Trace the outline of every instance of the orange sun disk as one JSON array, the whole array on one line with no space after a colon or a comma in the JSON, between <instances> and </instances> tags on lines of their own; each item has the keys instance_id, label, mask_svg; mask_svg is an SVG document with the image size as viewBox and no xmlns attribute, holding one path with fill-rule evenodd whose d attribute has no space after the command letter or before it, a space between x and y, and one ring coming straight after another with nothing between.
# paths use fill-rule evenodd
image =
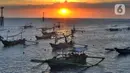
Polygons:
<instances>
[{"instance_id":1,"label":"orange sun disk","mask_svg":"<svg viewBox=\"0 0 130 73\"><path fill-rule=\"evenodd\" d=\"M65 8L61 8L59 11L59 14L64 15L68 15L70 13L69 9Z\"/></svg>"}]
</instances>

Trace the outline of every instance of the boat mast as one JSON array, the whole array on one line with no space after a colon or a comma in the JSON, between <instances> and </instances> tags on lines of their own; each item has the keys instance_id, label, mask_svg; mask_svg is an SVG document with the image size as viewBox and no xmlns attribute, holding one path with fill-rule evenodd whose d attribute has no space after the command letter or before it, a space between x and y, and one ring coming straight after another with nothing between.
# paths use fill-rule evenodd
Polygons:
<instances>
[{"instance_id":1,"label":"boat mast","mask_svg":"<svg viewBox=\"0 0 130 73\"><path fill-rule=\"evenodd\" d=\"M21 39L24 37L22 35L24 34L22 34L24 29L22 29L21 35Z\"/></svg>"},{"instance_id":2,"label":"boat mast","mask_svg":"<svg viewBox=\"0 0 130 73\"><path fill-rule=\"evenodd\" d=\"M0 22L0 26L4 26L4 18L3 11L4 7L1 7L1 13Z\"/></svg>"},{"instance_id":3,"label":"boat mast","mask_svg":"<svg viewBox=\"0 0 130 73\"><path fill-rule=\"evenodd\" d=\"M43 12L43 16L42 19L44 23L45 20L45 12ZM47 29L47 25L45 23L45 29Z\"/></svg>"},{"instance_id":4,"label":"boat mast","mask_svg":"<svg viewBox=\"0 0 130 73\"><path fill-rule=\"evenodd\" d=\"M42 19L44 23L44 11L43 13L43 16Z\"/></svg>"},{"instance_id":5,"label":"boat mast","mask_svg":"<svg viewBox=\"0 0 130 73\"><path fill-rule=\"evenodd\" d=\"M74 42L73 40L75 31L76 31L75 25L73 25L73 28L71 30L71 41Z\"/></svg>"},{"instance_id":6,"label":"boat mast","mask_svg":"<svg viewBox=\"0 0 130 73\"><path fill-rule=\"evenodd\" d=\"M8 29L7 34L7 41L8 39L8 34L10 31Z\"/></svg>"}]
</instances>

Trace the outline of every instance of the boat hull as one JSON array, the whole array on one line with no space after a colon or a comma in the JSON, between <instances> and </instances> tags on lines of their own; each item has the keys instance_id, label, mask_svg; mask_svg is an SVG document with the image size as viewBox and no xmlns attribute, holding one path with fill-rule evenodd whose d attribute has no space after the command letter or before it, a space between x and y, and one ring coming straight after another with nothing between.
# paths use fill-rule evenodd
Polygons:
<instances>
[{"instance_id":1,"label":"boat hull","mask_svg":"<svg viewBox=\"0 0 130 73\"><path fill-rule=\"evenodd\" d=\"M76 70L83 67L90 67L88 66L82 65L78 66L77 64L69 64L68 62L68 64L61 62L58 63L54 62L50 62L48 63L51 68L51 71L61 71L67 69L65 70L70 69L76 69Z\"/></svg>"},{"instance_id":2,"label":"boat hull","mask_svg":"<svg viewBox=\"0 0 130 73\"><path fill-rule=\"evenodd\" d=\"M50 44L53 49L53 51L63 49L65 49L73 46L73 44L71 43L62 43L56 44L50 43Z\"/></svg>"},{"instance_id":3,"label":"boat hull","mask_svg":"<svg viewBox=\"0 0 130 73\"><path fill-rule=\"evenodd\" d=\"M120 54L130 54L130 49L114 49Z\"/></svg>"},{"instance_id":4,"label":"boat hull","mask_svg":"<svg viewBox=\"0 0 130 73\"><path fill-rule=\"evenodd\" d=\"M35 36L37 40L46 39L51 39L52 36L44 36L38 37L40 36Z\"/></svg>"},{"instance_id":5,"label":"boat hull","mask_svg":"<svg viewBox=\"0 0 130 73\"><path fill-rule=\"evenodd\" d=\"M25 39L19 39L21 40L16 40L12 41L2 40L2 42L5 48L6 47L17 45L20 44L25 44Z\"/></svg>"}]
</instances>

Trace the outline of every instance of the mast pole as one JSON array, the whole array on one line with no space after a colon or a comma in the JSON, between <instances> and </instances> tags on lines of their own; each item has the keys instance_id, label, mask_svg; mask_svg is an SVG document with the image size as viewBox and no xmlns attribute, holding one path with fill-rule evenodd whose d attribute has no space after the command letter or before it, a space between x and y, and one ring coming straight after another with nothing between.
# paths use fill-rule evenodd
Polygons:
<instances>
[{"instance_id":1,"label":"mast pole","mask_svg":"<svg viewBox=\"0 0 130 73\"><path fill-rule=\"evenodd\" d=\"M44 23L45 20L45 12L43 12L43 16L42 19ZM45 29L47 29L47 25L45 23Z\"/></svg>"},{"instance_id":2,"label":"mast pole","mask_svg":"<svg viewBox=\"0 0 130 73\"><path fill-rule=\"evenodd\" d=\"M22 36L23 34L22 35L23 31L23 27L22 30L21 35L21 39L24 37Z\"/></svg>"},{"instance_id":3,"label":"mast pole","mask_svg":"<svg viewBox=\"0 0 130 73\"><path fill-rule=\"evenodd\" d=\"M43 16L42 19L44 23L44 11L43 13Z\"/></svg>"},{"instance_id":4,"label":"mast pole","mask_svg":"<svg viewBox=\"0 0 130 73\"><path fill-rule=\"evenodd\" d=\"M1 7L1 12L0 23L1 26L4 26L4 18L3 11L4 7Z\"/></svg>"}]
</instances>

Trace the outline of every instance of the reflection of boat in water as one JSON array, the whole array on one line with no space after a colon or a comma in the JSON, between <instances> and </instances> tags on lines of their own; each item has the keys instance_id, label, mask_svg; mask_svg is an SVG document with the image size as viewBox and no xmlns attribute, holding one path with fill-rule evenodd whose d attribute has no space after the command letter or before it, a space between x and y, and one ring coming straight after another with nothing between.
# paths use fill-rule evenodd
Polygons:
<instances>
[{"instance_id":1,"label":"reflection of boat in water","mask_svg":"<svg viewBox=\"0 0 130 73\"><path fill-rule=\"evenodd\" d=\"M13 40L14 41L3 40L3 38L4 37L0 36L0 41L3 43L4 47L7 47L16 45L21 44L25 44L26 39L25 41L25 39Z\"/></svg>"},{"instance_id":2,"label":"reflection of boat in water","mask_svg":"<svg viewBox=\"0 0 130 73\"><path fill-rule=\"evenodd\" d=\"M128 48L121 49L115 48L116 51L120 54L130 54L130 47L126 47Z\"/></svg>"},{"instance_id":3,"label":"reflection of boat in water","mask_svg":"<svg viewBox=\"0 0 130 73\"><path fill-rule=\"evenodd\" d=\"M70 68L77 67L84 67L88 68L94 66L96 66L97 65L105 59L104 57L99 57L89 56L84 53L79 54L75 53L70 53L68 54L60 54L56 56L51 59L46 60L42 60L32 59L31 62L42 63L48 63L51 68L51 70L55 70L63 68L72 67ZM99 59L97 63L93 64L95 63L92 64L87 62L87 58L88 60L90 58Z\"/></svg>"}]
</instances>

